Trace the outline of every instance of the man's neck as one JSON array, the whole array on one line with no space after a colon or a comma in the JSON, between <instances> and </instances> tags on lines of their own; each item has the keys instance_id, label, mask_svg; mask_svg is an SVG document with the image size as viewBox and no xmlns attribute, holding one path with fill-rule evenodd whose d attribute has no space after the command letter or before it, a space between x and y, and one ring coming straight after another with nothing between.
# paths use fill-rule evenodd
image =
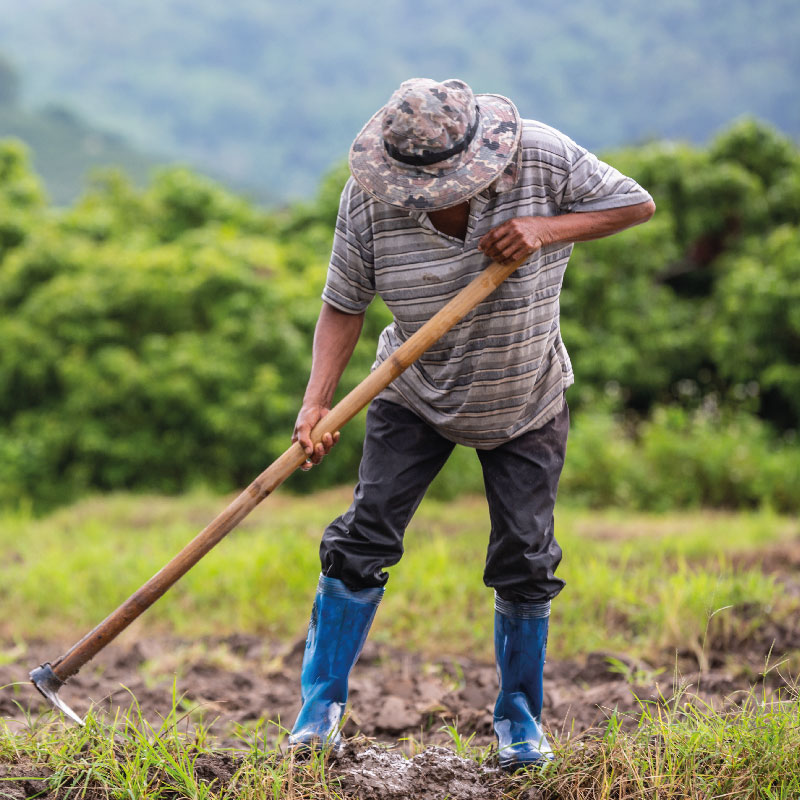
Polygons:
<instances>
[{"instance_id":1,"label":"man's neck","mask_svg":"<svg viewBox=\"0 0 800 800\"><path fill-rule=\"evenodd\" d=\"M428 212L428 216L431 222L437 230L445 234L464 240L466 235L469 215L469 202L465 201L455 206L443 209Z\"/></svg>"}]
</instances>

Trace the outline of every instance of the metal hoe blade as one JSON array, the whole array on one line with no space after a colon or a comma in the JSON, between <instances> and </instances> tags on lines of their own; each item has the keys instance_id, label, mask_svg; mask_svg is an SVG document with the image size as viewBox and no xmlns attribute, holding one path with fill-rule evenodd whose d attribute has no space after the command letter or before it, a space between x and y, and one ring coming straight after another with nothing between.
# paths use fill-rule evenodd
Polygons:
<instances>
[{"instance_id":1,"label":"metal hoe blade","mask_svg":"<svg viewBox=\"0 0 800 800\"><path fill-rule=\"evenodd\" d=\"M58 691L65 683L55 675L50 664L46 663L33 670L30 674L31 681L37 689L52 705L79 725L85 727L85 723L58 695Z\"/></svg>"}]
</instances>

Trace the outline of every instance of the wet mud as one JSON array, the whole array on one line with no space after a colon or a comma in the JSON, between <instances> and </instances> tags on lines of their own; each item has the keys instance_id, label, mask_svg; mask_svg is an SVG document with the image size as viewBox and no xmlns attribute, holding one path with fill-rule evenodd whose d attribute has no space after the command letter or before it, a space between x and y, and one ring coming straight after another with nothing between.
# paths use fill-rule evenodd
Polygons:
<instances>
[{"instance_id":1,"label":"wet mud","mask_svg":"<svg viewBox=\"0 0 800 800\"><path fill-rule=\"evenodd\" d=\"M329 769L344 795L363 800L448 797L457 800L501 798L506 779L490 756L483 764L456 755L448 726L455 726L464 738L474 734L473 746L492 744L491 718L498 683L493 665L463 657L428 660L416 654L388 649L368 642L351 678L351 710L344 729L350 742ZM236 635L202 640L146 639L110 646L61 690L61 696L81 715L90 709L111 720L117 712L130 709L134 696L143 717L157 728L173 706L173 692L178 696L182 730L189 734L198 723L209 726L218 747L241 748L241 756L229 751L202 753L194 763L197 777L219 789L229 784L249 751L280 745L299 708L299 677L304 641L301 637L287 647L254 636ZM695 699L721 708L732 707L757 683L761 693L771 694L785 683L777 669L763 674L764 656L771 646L774 655L800 649L800 630L774 627L731 660L729 653L708 653L706 670L678 674L611 653L593 653L581 661L549 661L545 668L544 719L553 739L572 738L603 724L612 712L621 717L623 726L636 726L643 702L669 704L678 691L682 702ZM26 717L50 713L45 702L26 680L29 668L61 651L51 643L37 643L0 671L0 714L11 730L26 726ZM0 765L0 798L52 797L46 789L47 768L24 760Z\"/></svg>"},{"instance_id":2,"label":"wet mud","mask_svg":"<svg viewBox=\"0 0 800 800\"><path fill-rule=\"evenodd\" d=\"M143 717L156 726L172 708L174 691L187 725L202 721L225 746L247 747L247 733L257 728L274 741L280 738L280 727L290 728L299 709L299 678L304 639L282 646L248 634L191 641L169 638L144 639L123 645L113 644L67 683L59 695L81 715L90 709L110 719L136 701ZM759 683L769 692L786 683L779 669L762 674L767 653L775 660L783 653L800 650L800 628L776 625L761 631L748 650L737 651L734 661L727 652L706 653L706 670L692 669L691 654L683 654L684 671L675 672L676 664L659 666L637 661L618 653L593 652L581 661L548 661L545 667L544 719L555 737L574 736L603 723L613 711L636 722L643 701L667 703L679 692L722 708ZM404 739L409 750L417 744L448 744L453 736L443 727L455 725L463 736L474 734L474 745L492 743L492 708L498 691L495 665L459 656L435 660L367 643L350 681L350 711L344 729L345 736L362 735L379 742L395 744ZM28 646L24 655L0 668L0 716L22 723L26 716L46 713L48 705L26 680L29 669L60 651L57 646L40 643ZM265 719L276 724L264 727Z\"/></svg>"}]
</instances>

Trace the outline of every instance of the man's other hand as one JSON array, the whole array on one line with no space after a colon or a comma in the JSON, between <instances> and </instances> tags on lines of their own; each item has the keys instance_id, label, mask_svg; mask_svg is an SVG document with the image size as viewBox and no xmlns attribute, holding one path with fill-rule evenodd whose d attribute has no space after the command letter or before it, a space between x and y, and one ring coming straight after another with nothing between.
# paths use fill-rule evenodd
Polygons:
<instances>
[{"instance_id":1,"label":"man's other hand","mask_svg":"<svg viewBox=\"0 0 800 800\"><path fill-rule=\"evenodd\" d=\"M637 204L598 211L569 212L549 217L526 216L510 219L489 231L479 242L479 249L492 259L502 264L509 264L525 258L546 245L587 241L615 234L632 226L640 224L650 219L655 211L655 205L651 199Z\"/></svg>"},{"instance_id":2,"label":"man's other hand","mask_svg":"<svg viewBox=\"0 0 800 800\"><path fill-rule=\"evenodd\" d=\"M548 217L518 217L506 221L491 230L481 238L478 246L489 258L502 264L508 264L527 257L548 243Z\"/></svg>"},{"instance_id":3,"label":"man's other hand","mask_svg":"<svg viewBox=\"0 0 800 800\"><path fill-rule=\"evenodd\" d=\"M324 456L329 453L332 448L339 440L340 436L339 432L324 434L322 440L314 446L310 437L311 431L320 419L327 415L330 409L320 404L308 403L302 406L296 421L292 438L292 442L298 441L306 454L306 462L300 467L304 471L308 471L314 465L319 464Z\"/></svg>"}]
</instances>

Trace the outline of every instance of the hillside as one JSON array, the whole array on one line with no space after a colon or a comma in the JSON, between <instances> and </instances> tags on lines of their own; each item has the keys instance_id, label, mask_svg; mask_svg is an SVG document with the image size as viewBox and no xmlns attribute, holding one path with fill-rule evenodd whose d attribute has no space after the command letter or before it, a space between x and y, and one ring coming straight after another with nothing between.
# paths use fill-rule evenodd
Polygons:
<instances>
[{"instance_id":1,"label":"hillside","mask_svg":"<svg viewBox=\"0 0 800 800\"><path fill-rule=\"evenodd\" d=\"M125 171L137 185L146 183L150 171L160 162L156 159L143 154L126 143L120 135L103 131L92 126L69 110L59 106L50 106L43 109L31 111L16 107L0 106L0 131L2 135L21 139L31 148L35 168L45 179L48 194L56 205L65 205L73 200L94 169L112 165Z\"/></svg>"},{"instance_id":2,"label":"hillside","mask_svg":"<svg viewBox=\"0 0 800 800\"><path fill-rule=\"evenodd\" d=\"M420 74L464 77L478 90L499 92L513 97L525 115L544 119L594 149L663 137L704 141L731 119L745 113L757 115L795 137L800 133L800 107L796 87L800 69L800 5L790 0L731 0L723 4L676 0L655 4L605 0L577 0L562 4L522 0L490 5L474 0L463 0L458 5L411 0L378 4L355 0L288 4L267 0L236 0L223 4L208 0L118 0L111 5L100 0L28 0L0 0L0 47L19 67L30 104L59 102L134 143L145 152L165 153L239 185L253 185L262 197L308 196L329 165L342 157L357 130L403 78Z\"/></svg>"}]
</instances>

